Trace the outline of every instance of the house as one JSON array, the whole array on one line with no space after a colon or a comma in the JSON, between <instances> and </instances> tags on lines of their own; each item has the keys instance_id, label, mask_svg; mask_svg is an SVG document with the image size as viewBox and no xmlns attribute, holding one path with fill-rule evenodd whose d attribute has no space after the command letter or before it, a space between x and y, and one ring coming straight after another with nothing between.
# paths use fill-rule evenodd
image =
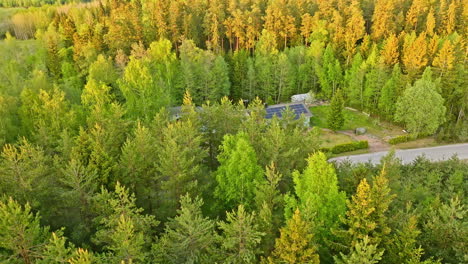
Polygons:
<instances>
[{"instance_id":1,"label":"house","mask_svg":"<svg viewBox=\"0 0 468 264\"><path fill-rule=\"evenodd\" d=\"M280 104L268 106L266 108L266 114L265 118L268 119L272 119L275 114L278 118L282 118L282 114L285 109L287 108L291 109L294 112L296 120L300 118L302 114L303 115L305 119L304 123L305 127L310 125L310 119L312 116L312 114L304 103L299 103L295 102L297 103L292 103Z\"/></svg>"}]
</instances>

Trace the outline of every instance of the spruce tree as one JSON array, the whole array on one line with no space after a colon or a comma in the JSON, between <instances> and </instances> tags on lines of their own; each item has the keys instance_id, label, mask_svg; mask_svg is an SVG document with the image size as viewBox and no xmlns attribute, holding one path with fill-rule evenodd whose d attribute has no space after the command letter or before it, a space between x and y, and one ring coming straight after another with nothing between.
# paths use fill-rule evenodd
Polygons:
<instances>
[{"instance_id":1,"label":"spruce tree","mask_svg":"<svg viewBox=\"0 0 468 264\"><path fill-rule=\"evenodd\" d=\"M327 120L328 124L328 127L334 131L336 131L343 127L345 121L343 112L344 104L343 98L341 92L341 90L338 90L334 95L331 101L330 107Z\"/></svg>"}]
</instances>

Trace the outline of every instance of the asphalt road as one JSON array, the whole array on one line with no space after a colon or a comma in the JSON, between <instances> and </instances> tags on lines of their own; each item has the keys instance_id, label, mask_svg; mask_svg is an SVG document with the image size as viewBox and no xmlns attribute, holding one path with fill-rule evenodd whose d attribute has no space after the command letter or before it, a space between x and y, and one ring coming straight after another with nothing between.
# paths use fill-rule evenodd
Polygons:
<instances>
[{"instance_id":1,"label":"asphalt road","mask_svg":"<svg viewBox=\"0 0 468 264\"><path fill-rule=\"evenodd\" d=\"M435 147L401 150L396 150L395 154L397 158L401 159L402 163L405 164L411 163L416 157L423 155L430 160L434 161L438 161L450 159L453 155L457 155L459 159L468 159L468 144L455 144L451 145L447 145ZM330 159L329 161L335 161L339 162L348 159L354 163L364 163L369 161L374 164L378 164L380 162L381 158L388 154L388 151L382 151L373 153L339 157Z\"/></svg>"}]
</instances>

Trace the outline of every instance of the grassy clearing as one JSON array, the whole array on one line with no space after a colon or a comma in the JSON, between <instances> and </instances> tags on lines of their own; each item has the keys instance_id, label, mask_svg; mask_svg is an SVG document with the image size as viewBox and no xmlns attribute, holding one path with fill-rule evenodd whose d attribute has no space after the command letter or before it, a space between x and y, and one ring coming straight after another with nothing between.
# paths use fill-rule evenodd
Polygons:
<instances>
[{"instance_id":1,"label":"grassy clearing","mask_svg":"<svg viewBox=\"0 0 468 264\"><path fill-rule=\"evenodd\" d=\"M369 117L361 112L344 109L345 124L341 130L353 130L358 127L365 127L368 131L370 133L382 138L397 136L402 134L401 128L387 122L380 121L372 117ZM323 105L321 106L315 106L310 109L313 115L311 119L311 125L323 128L328 128L327 119L329 109L329 105Z\"/></svg>"},{"instance_id":2,"label":"grassy clearing","mask_svg":"<svg viewBox=\"0 0 468 264\"><path fill-rule=\"evenodd\" d=\"M418 148L431 147L441 145L446 145L442 143L438 143L433 137L426 137L428 138L423 138L407 142L401 143L395 145L393 146L397 149L409 149Z\"/></svg>"},{"instance_id":3,"label":"grassy clearing","mask_svg":"<svg viewBox=\"0 0 468 264\"><path fill-rule=\"evenodd\" d=\"M332 132L332 131L322 129L320 136L322 141L322 143L321 147L325 147L327 148L332 147L339 144L349 143L355 141L354 139L349 136Z\"/></svg>"}]
</instances>

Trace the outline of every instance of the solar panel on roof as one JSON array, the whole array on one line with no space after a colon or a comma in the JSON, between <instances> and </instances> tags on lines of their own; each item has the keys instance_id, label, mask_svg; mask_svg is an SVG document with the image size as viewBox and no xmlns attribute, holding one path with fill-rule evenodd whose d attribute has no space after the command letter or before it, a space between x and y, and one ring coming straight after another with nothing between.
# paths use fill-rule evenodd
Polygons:
<instances>
[{"instance_id":1,"label":"solar panel on roof","mask_svg":"<svg viewBox=\"0 0 468 264\"><path fill-rule=\"evenodd\" d=\"M266 109L266 114L265 118L270 119L275 115L279 118L283 117L282 116L282 111L286 110L287 106L282 106L274 107L276 106L271 106ZM294 105L289 105L289 107L295 114L295 120L299 119L300 115L303 114L307 114L308 112L306 108L305 108L303 104L292 104Z\"/></svg>"}]
</instances>

